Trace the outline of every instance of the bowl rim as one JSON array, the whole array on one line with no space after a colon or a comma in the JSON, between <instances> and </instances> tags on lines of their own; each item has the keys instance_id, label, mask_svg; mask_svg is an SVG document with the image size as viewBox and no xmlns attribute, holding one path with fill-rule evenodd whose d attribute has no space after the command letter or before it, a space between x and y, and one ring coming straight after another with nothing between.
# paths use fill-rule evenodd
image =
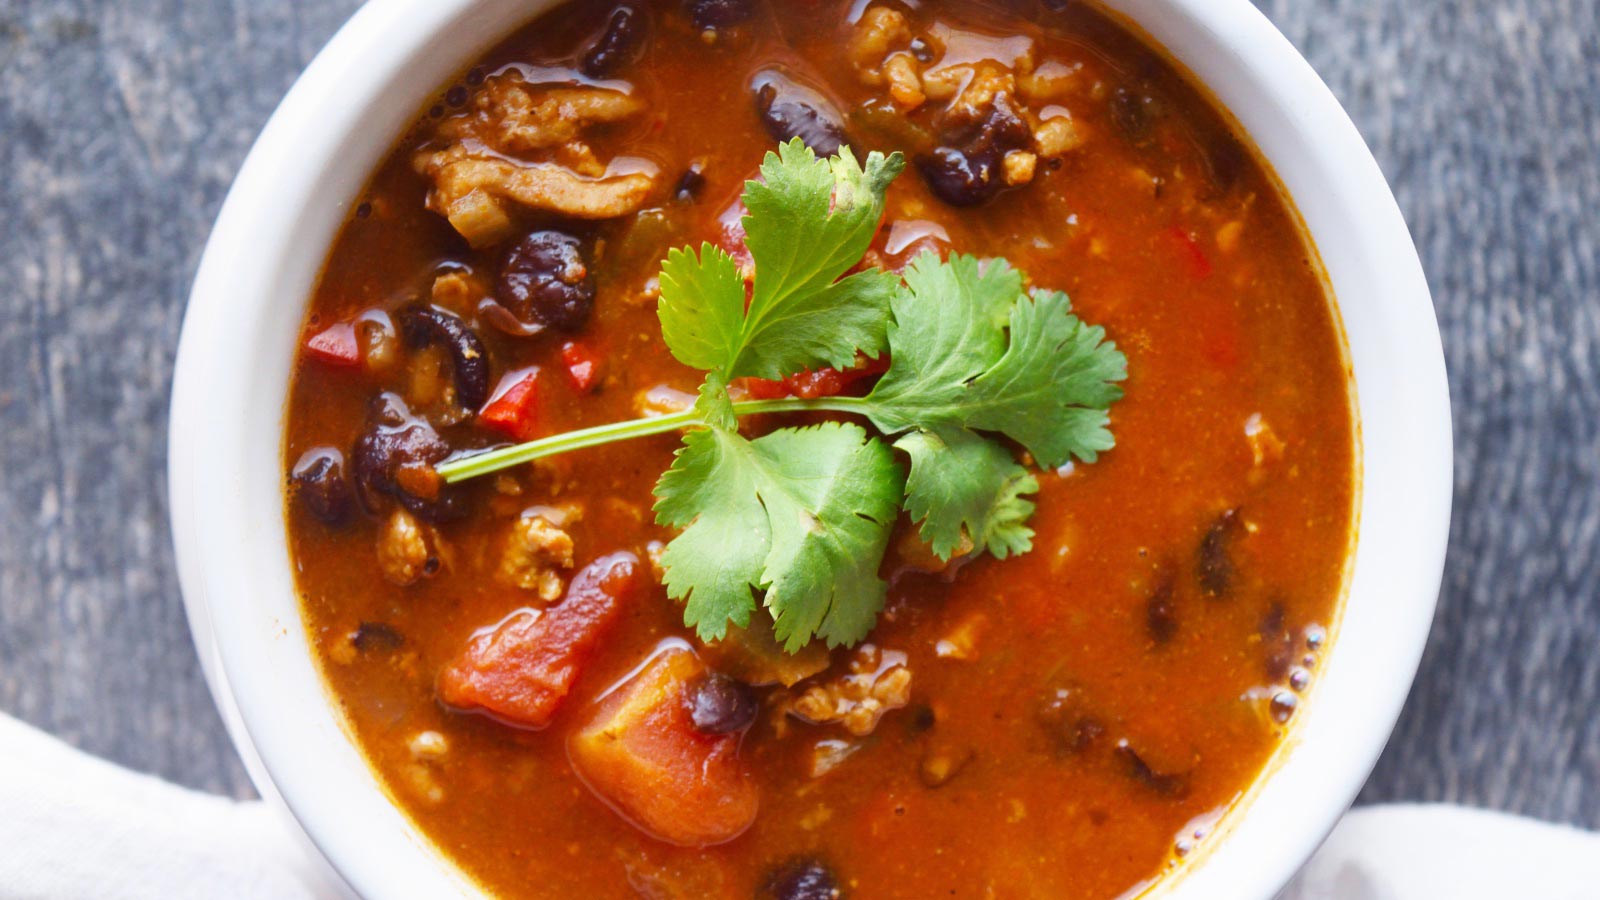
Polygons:
<instances>
[{"instance_id":1,"label":"bowl rim","mask_svg":"<svg viewBox=\"0 0 1600 900\"><path fill-rule=\"evenodd\" d=\"M169 440L169 505L184 601L208 683L258 790L285 810L351 890L368 897L482 895L391 802L349 737L311 660L290 576L282 506L281 440L290 361L311 286L320 275L332 237L370 173L430 94L515 27L557 3L522 0L388 0L363 5L308 66L266 125L229 191L202 259L185 316L175 368ZM1225 832L1177 878L1162 878L1149 896L1271 898L1312 854L1364 784L1397 719L1428 636L1441 581L1451 505L1452 437L1442 346L1422 266L1394 196L1354 124L1304 58L1248 0L1102 0L1167 50L1233 116L1283 182L1325 264L1345 329L1360 415L1358 522L1342 623L1306 713L1246 798L1229 811Z\"/></svg>"}]
</instances>

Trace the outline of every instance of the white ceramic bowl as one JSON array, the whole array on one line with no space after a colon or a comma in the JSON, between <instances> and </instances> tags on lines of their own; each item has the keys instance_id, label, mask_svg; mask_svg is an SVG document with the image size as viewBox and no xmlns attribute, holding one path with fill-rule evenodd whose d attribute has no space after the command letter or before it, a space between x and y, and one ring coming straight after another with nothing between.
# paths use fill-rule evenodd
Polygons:
<instances>
[{"instance_id":1,"label":"white ceramic bowl","mask_svg":"<svg viewBox=\"0 0 1600 900\"><path fill-rule=\"evenodd\" d=\"M368 177L428 96L499 39L553 3L540 0L384 0L364 5L310 65L265 128L228 196L203 259L185 321L177 364L171 417L170 500L180 573L194 636L213 692L260 791L284 806L345 884L329 888L374 898L477 896L477 891L391 806L327 700L304 634L290 570L283 510L282 424L291 365L304 307L337 230ZM1451 488L1451 428L1442 353L1428 290L1406 225L1375 161L1332 94L1280 33L1246 0L1111 0L1106 4L1139 24L1203 82L1243 126L1281 177L1319 250L1343 315L1358 398L1361 442L1360 530L1346 610L1310 702L1271 772L1183 875L1155 893L1184 900L1270 898L1308 858L1354 797L1387 739L1410 686L1432 617L1445 551Z\"/></svg>"}]
</instances>

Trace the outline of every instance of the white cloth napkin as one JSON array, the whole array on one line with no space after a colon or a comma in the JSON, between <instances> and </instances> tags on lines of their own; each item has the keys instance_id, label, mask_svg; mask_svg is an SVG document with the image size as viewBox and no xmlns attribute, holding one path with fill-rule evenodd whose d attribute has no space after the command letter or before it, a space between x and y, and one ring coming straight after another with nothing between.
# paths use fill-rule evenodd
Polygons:
<instances>
[{"instance_id":1,"label":"white cloth napkin","mask_svg":"<svg viewBox=\"0 0 1600 900\"><path fill-rule=\"evenodd\" d=\"M32 728L0 715L0 900L326 900L339 895L321 882L287 825L260 802L237 802L179 788L87 756ZM1359 809L1349 814L1281 900L1600 900L1600 836L1499 814L1442 806L1394 806Z\"/></svg>"},{"instance_id":2,"label":"white cloth napkin","mask_svg":"<svg viewBox=\"0 0 1600 900\"><path fill-rule=\"evenodd\" d=\"M80 752L37 730L0 714L0 900L326 900L338 894L317 885L314 872L287 824L261 802L238 802L180 788L153 777L136 774Z\"/></svg>"}]
</instances>

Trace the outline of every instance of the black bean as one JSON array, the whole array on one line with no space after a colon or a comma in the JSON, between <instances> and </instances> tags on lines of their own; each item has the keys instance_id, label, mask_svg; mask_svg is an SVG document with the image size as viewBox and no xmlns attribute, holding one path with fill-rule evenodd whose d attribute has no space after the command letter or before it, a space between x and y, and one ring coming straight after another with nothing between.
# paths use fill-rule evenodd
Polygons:
<instances>
[{"instance_id":1,"label":"black bean","mask_svg":"<svg viewBox=\"0 0 1600 900\"><path fill-rule=\"evenodd\" d=\"M1168 643L1176 634L1178 629L1178 617L1176 599L1176 579L1171 570L1167 569L1160 573L1146 600L1146 620L1147 630L1151 638L1159 645Z\"/></svg>"},{"instance_id":2,"label":"black bean","mask_svg":"<svg viewBox=\"0 0 1600 900\"><path fill-rule=\"evenodd\" d=\"M1117 745L1116 753L1123 762L1127 773L1132 779L1164 797L1180 797L1187 793L1189 788L1191 772L1162 773L1152 768L1139 753L1124 740Z\"/></svg>"},{"instance_id":3,"label":"black bean","mask_svg":"<svg viewBox=\"0 0 1600 900\"><path fill-rule=\"evenodd\" d=\"M1143 143L1149 138L1153 124L1152 99L1143 93L1124 87L1120 87L1114 90L1109 101L1109 109L1113 122L1124 136L1134 143Z\"/></svg>"},{"instance_id":4,"label":"black bean","mask_svg":"<svg viewBox=\"0 0 1600 900\"><path fill-rule=\"evenodd\" d=\"M1002 153L1015 149L1024 149L1032 146L1032 131L1022 113L1017 109L1009 95L1001 93L996 95L985 117L979 121L971 143L978 149Z\"/></svg>"},{"instance_id":5,"label":"black bean","mask_svg":"<svg viewBox=\"0 0 1600 900\"><path fill-rule=\"evenodd\" d=\"M1084 716L1075 720L1070 730L1066 735L1069 739L1068 749L1073 753L1082 753L1092 748L1105 734L1106 728L1099 720L1092 717Z\"/></svg>"},{"instance_id":6,"label":"black bean","mask_svg":"<svg viewBox=\"0 0 1600 900\"><path fill-rule=\"evenodd\" d=\"M367 429L357 440L351 454L351 470L362 505L370 512L380 511L385 498L391 498L415 514L429 521L438 522L460 518L467 513L465 493L460 486L447 486L433 476L433 490L417 493L402 486L400 480L403 470L408 471L411 485L428 482L432 467L451 453L451 448L425 419L413 416L401 397L386 391L374 400Z\"/></svg>"},{"instance_id":7,"label":"black bean","mask_svg":"<svg viewBox=\"0 0 1600 900\"><path fill-rule=\"evenodd\" d=\"M607 77L636 61L644 48L647 29L647 24L643 15L631 5L623 4L614 9L608 19L604 30L591 46L582 59L581 69L584 74L593 78Z\"/></svg>"},{"instance_id":8,"label":"black bean","mask_svg":"<svg viewBox=\"0 0 1600 900\"><path fill-rule=\"evenodd\" d=\"M703 162L698 160L690 163L677 183L675 190L676 199L683 202L689 202L697 200L706 183L704 172L705 167Z\"/></svg>"},{"instance_id":9,"label":"black bean","mask_svg":"<svg viewBox=\"0 0 1600 900\"><path fill-rule=\"evenodd\" d=\"M980 156L974 157L953 147L940 147L917 158L917 165L932 193L945 202L955 207L970 207L982 204L999 192L1001 182L993 170L992 161Z\"/></svg>"},{"instance_id":10,"label":"black bean","mask_svg":"<svg viewBox=\"0 0 1600 900\"><path fill-rule=\"evenodd\" d=\"M807 858L796 858L785 862L768 877L765 887L765 895L773 900L839 900L844 896L837 878L828 866L818 860Z\"/></svg>"},{"instance_id":11,"label":"black bean","mask_svg":"<svg viewBox=\"0 0 1600 900\"><path fill-rule=\"evenodd\" d=\"M382 622L362 621L350 637L351 644L359 651L364 652L397 650L404 642L403 637L394 627Z\"/></svg>"},{"instance_id":12,"label":"black bean","mask_svg":"<svg viewBox=\"0 0 1600 900\"><path fill-rule=\"evenodd\" d=\"M492 324L512 334L531 335L550 327L568 331L577 331L586 324L594 303L596 287L579 238L562 232L550 230L534 232L515 244L507 251L499 278L494 302L483 311Z\"/></svg>"},{"instance_id":13,"label":"black bean","mask_svg":"<svg viewBox=\"0 0 1600 900\"><path fill-rule=\"evenodd\" d=\"M369 420L375 424L396 427L408 424L412 419L411 411L399 394L385 390L370 400L368 412Z\"/></svg>"},{"instance_id":14,"label":"black bean","mask_svg":"<svg viewBox=\"0 0 1600 900\"><path fill-rule=\"evenodd\" d=\"M1269 679L1277 681L1286 677L1294 661L1296 653L1296 639L1286 625L1286 609L1282 600L1272 600L1258 627L1264 655L1264 672Z\"/></svg>"},{"instance_id":15,"label":"black bean","mask_svg":"<svg viewBox=\"0 0 1600 900\"><path fill-rule=\"evenodd\" d=\"M819 91L796 81L779 71L769 69L758 73L752 82L757 110L768 133L776 140L785 142L798 137L819 156L832 156L848 141L843 124L843 117L835 104Z\"/></svg>"},{"instance_id":16,"label":"black bean","mask_svg":"<svg viewBox=\"0 0 1600 900\"><path fill-rule=\"evenodd\" d=\"M1084 715L1062 720L1059 725L1048 732L1052 740L1057 756L1062 758L1079 755L1093 748L1105 734L1105 726L1096 718Z\"/></svg>"},{"instance_id":17,"label":"black bean","mask_svg":"<svg viewBox=\"0 0 1600 900\"><path fill-rule=\"evenodd\" d=\"M1076 689L1064 688L1049 693L1036 711L1036 720L1049 740L1056 756L1063 759L1081 754L1093 748L1105 733L1106 729L1101 719L1087 710Z\"/></svg>"},{"instance_id":18,"label":"black bean","mask_svg":"<svg viewBox=\"0 0 1600 900\"><path fill-rule=\"evenodd\" d=\"M306 451L293 466L291 475L295 496L317 519L331 526L339 526L349 521L353 508L353 494L344 473L344 456L339 450L328 447L319 447Z\"/></svg>"},{"instance_id":19,"label":"black bean","mask_svg":"<svg viewBox=\"0 0 1600 900\"><path fill-rule=\"evenodd\" d=\"M1207 199L1215 199L1225 195L1237 184L1243 175L1248 162L1247 153L1237 140L1228 135L1213 142L1202 156L1211 189L1207 195Z\"/></svg>"},{"instance_id":20,"label":"black bean","mask_svg":"<svg viewBox=\"0 0 1600 900\"><path fill-rule=\"evenodd\" d=\"M923 38L919 37L913 39L910 43L909 48L914 58L925 65L934 62L936 57L934 48Z\"/></svg>"},{"instance_id":21,"label":"black bean","mask_svg":"<svg viewBox=\"0 0 1600 900\"><path fill-rule=\"evenodd\" d=\"M1236 507L1222 512L1208 529L1197 549L1197 568L1199 584L1204 595L1213 599L1222 599L1229 594L1234 578L1234 566L1229 553L1230 546L1241 525Z\"/></svg>"},{"instance_id":22,"label":"black bean","mask_svg":"<svg viewBox=\"0 0 1600 900\"><path fill-rule=\"evenodd\" d=\"M1284 604L1280 601L1275 600L1270 603L1266 612L1262 615L1258 627L1259 633L1265 638L1274 639L1287 632L1287 612Z\"/></svg>"},{"instance_id":23,"label":"black bean","mask_svg":"<svg viewBox=\"0 0 1600 900\"><path fill-rule=\"evenodd\" d=\"M945 136L946 144L918 157L917 163L931 191L951 206L968 207L979 205L991 199L1007 186L1004 180L1003 163L1007 152L1031 148L1033 139L1030 128L1004 93L997 95L984 118L974 123L961 124Z\"/></svg>"},{"instance_id":24,"label":"black bean","mask_svg":"<svg viewBox=\"0 0 1600 900\"><path fill-rule=\"evenodd\" d=\"M754 722L759 710L758 701L749 686L722 673L709 672L690 683L686 688L684 698L696 729L705 734L728 734L745 730Z\"/></svg>"},{"instance_id":25,"label":"black bean","mask_svg":"<svg viewBox=\"0 0 1600 900\"><path fill-rule=\"evenodd\" d=\"M746 22L753 16L755 9L755 0L685 0L684 6L695 28L701 31L732 27Z\"/></svg>"},{"instance_id":26,"label":"black bean","mask_svg":"<svg viewBox=\"0 0 1600 900\"><path fill-rule=\"evenodd\" d=\"M445 103L450 106L457 107L465 105L471 95L468 88L463 85L454 85L445 93Z\"/></svg>"},{"instance_id":27,"label":"black bean","mask_svg":"<svg viewBox=\"0 0 1600 900\"><path fill-rule=\"evenodd\" d=\"M450 355L458 403L467 409L476 410L487 400L489 388L489 363L484 346L476 334L457 315L431 306L415 304L401 311L398 316L402 332L409 346L416 348L431 345L442 346Z\"/></svg>"}]
</instances>

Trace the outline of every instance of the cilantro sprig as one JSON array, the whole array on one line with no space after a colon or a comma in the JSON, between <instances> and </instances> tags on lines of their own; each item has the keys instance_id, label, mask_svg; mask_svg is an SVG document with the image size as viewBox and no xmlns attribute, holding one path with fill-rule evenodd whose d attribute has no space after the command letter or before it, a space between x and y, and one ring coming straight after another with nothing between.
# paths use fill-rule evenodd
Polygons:
<instances>
[{"instance_id":1,"label":"cilantro sprig","mask_svg":"<svg viewBox=\"0 0 1600 900\"><path fill-rule=\"evenodd\" d=\"M452 483L549 455L650 434L687 429L683 445L655 488L657 523L680 530L663 555L667 594L685 604L685 622L707 640L723 638L730 623L745 628L758 604L770 611L777 639L792 653L819 637L831 646L859 642L872 628L887 593L879 570L898 511L905 510L935 553L945 560L968 549L1002 558L1030 551L1037 477L1018 459L1019 446L1040 466L1054 469L1073 459L1089 463L1113 446L1107 409L1120 395L1127 362L1102 330L1078 320L1065 293L1025 290L1023 276L1003 260L923 254L901 276L873 268L845 274L862 260L883 215L886 188L905 166L901 156L872 153L860 164L847 147L825 160L795 140L766 155L759 179L746 183L744 225L755 273L749 289L732 256L711 244L671 251L662 265L658 313L667 346L678 360L707 374L694 409L671 415L604 425L451 461L438 469ZM734 402L729 386L738 377L779 378L819 366L849 367L859 356L888 352L889 367L867 396ZM741 414L809 410L865 417L877 435L850 421L781 429L751 439L738 430Z\"/></svg>"},{"instance_id":2,"label":"cilantro sprig","mask_svg":"<svg viewBox=\"0 0 1600 900\"><path fill-rule=\"evenodd\" d=\"M721 372L727 379L748 376L777 379L818 363L843 367L853 362L859 350L875 355L885 347L889 305L899 281L893 274L871 268L840 279L867 251L884 211L885 189L905 167L903 157L871 153L862 167L847 148L831 159L819 160L799 140L781 146L761 167L762 179L748 182L744 191L746 242L755 263L755 277L747 305L745 283L730 255L712 244L703 244L698 257L687 248L670 251L662 268L659 312L663 336L675 357L693 368Z\"/></svg>"}]
</instances>

